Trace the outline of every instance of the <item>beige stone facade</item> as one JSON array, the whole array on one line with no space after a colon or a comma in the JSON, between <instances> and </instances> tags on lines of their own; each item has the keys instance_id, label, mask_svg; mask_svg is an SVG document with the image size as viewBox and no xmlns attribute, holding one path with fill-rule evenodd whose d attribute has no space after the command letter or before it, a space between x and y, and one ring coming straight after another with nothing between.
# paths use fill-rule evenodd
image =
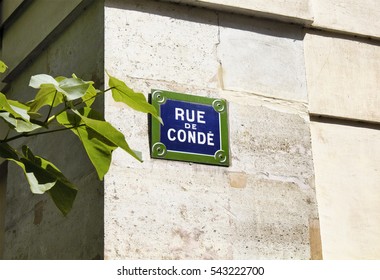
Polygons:
<instances>
[{"instance_id":1,"label":"beige stone facade","mask_svg":"<svg viewBox=\"0 0 380 280\"><path fill-rule=\"evenodd\" d=\"M356 1L294 0L285 1L175 0L70 0L59 6L53 1L47 1L44 12L40 8L44 1L2 0L1 25L3 32L1 57L10 67L1 84L2 90L10 96L26 88L28 78L37 71L58 75L74 73L103 84L104 68L127 83L131 87L148 95L152 88L225 99L229 106L229 126L231 162L228 168L150 158L148 122L146 117L120 105L107 96L102 105L106 119L125 134L132 148L142 152L144 161L140 164L119 150L114 152L112 165L103 185L95 180L94 173L79 147L72 146L79 156L80 172L75 165L63 167L73 179L87 190L94 185L99 186L90 195L79 200L79 208L65 220L59 219L44 197L34 198L26 191L19 195L19 186L27 187L10 164L6 184L0 191L0 201L7 201L0 209L0 223L5 229L0 237L4 250L3 258L81 258L132 259L317 259L322 257L326 259L380 259L379 195L380 173L379 167L380 79L380 36L379 32L380 4L375 0ZM58 234L62 226L74 228L81 240L56 255L57 248L49 246L55 241L44 237L50 233ZM29 143L39 149L52 147L32 139ZM41 25L41 13L56 15ZM43 26L31 35L26 26ZM26 252L23 247L33 239L35 246ZM85 244L82 252L72 247L81 243ZM62 242L69 244L72 237L66 236ZM93 213L100 214L101 220L94 218ZM88 216L79 215L85 208ZM96 242L96 249L90 247L91 242ZM69 158L60 158L63 165ZM0 122L0 137L4 132Z\"/></svg>"},{"instance_id":2,"label":"beige stone facade","mask_svg":"<svg viewBox=\"0 0 380 280\"><path fill-rule=\"evenodd\" d=\"M311 259L309 222L318 218L314 184L310 133L306 102L307 96L303 41L304 31L299 26L195 7L152 1L107 1L105 16L105 66L112 74L127 80L129 85L149 94L151 88L226 99L229 104L230 148L232 157L229 168L150 159L148 125L145 116L135 116L134 112L113 102L110 97L106 97L105 114L107 119L117 126L132 139L131 145L144 153L144 163L133 162L121 153L116 151L111 169L105 180L105 259Z\"/></svg>"}]
</instances>

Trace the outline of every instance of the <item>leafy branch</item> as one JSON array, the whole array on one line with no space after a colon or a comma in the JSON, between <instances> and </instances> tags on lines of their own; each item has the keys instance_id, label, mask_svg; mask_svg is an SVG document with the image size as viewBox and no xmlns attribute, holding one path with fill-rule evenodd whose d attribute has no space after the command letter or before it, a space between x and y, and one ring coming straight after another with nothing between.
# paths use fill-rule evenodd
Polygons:
<instances>
[{"instance_id":1,"label":"leafy branch","mask_svg":"<svg viewBox=\"0 0 380 280\"><path fill-rule=\"evenodd\" d=\"M77 125L79 126L74 126L62 128L54 130L50 130L33 133L22 133L9 138L6 137L4 140L0 140L0 144L3 143L7 143L17 139L22 138L30 137L45 134L50 134L52 133L64 131L77 128L78 127L83 126L85 125Z\"/></svg>"},{"instance_id":2,"label":"leafy branch","mask_svg":"<svg viewBox=\"0 0 380 280\"><path fill-rule=\"evenodd\" d=\"M0 158L13 162L21 168L30 186L32 193L37 194L48 193L60 211L65 215L71 210L78 190L62 173L55 165L46 159L34 155L29 147L24 145L21 152L9 145L12 141L22 138L39 136L69 130L77 136L95 169L101 181L109 169L112 158L112 152L119 147L136 159L141 161L140 157L130 148L123 134L105 120L102 115L91 107L97 97L110 91L114 100L123 103L136 110L144 113L148 113L162 122L155 108L147 102L144 95L133 91L123 82L107 73L109 78L109 88L103 91L95 88L92 81L84 81L73 74L72 77L55 77L45 74L36 75L31 77L29 85L37 90L35 98L25 103L15 100L8 99L4 94L0 92L0 119L8 125L9 130L4 139L0 140ZM6 65L0 61L0 73L6 71ZM48 112L44 118L41 111L43 107L48 107Z\"/></svg>"}]
</instances>

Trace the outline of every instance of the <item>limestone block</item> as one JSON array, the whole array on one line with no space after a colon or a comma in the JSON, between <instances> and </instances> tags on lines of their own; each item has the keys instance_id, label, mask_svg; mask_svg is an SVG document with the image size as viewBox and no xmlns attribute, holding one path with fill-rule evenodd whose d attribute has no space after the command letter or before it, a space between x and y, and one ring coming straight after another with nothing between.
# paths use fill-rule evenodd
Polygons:
<instances>
[{"instance_id":1,"label":"limestone block","mask_svg":"<svg viewBox=\"0 0 380 280\"><path fill-rule=\"evenodd\" d=\"M82 259L103 258L103 184L98 179L94 169L84 150L83 146L73 133L67 131L19 139L9 144L15 147L25 144L29 146L34 153L52 161L79 190L72 211L64 218L47 194L43 195L33 195L20 167L13 163L9 162L6 202L5 238L4 259ZM70 75L74 72L85 79L95 80L98 88L103 77L104 70L103 61L102 38L103 20L100 16L104 8L102 1L94 1L73 24L69 27L39 56L21 72L10 85L6 93L8 98L26 101L31 100L37 91L28 87L30 76L40 73L48 73L54 75ZM46 2L46 9L54 1L34 1L30 5L37 2L40 6L35 7L46 13L48 10L41 9L41 3ZM77 1L68 1L67 9ZM30 33L30 28L22 28ZM62 13L68 11L64 9Z\"/></svg>"},{"instance_id":2,"label":"limestone block","mask_svg":"<svg viewBox=\"0 0 380 280\"><path fill-rule=\"evenodd\" d=\"M106 96L106 118L126 135L131 147L143 152L144 163L139 163L119 149L114 152L111 168L105 179L105 258L110 259L304 259L310 259L309 232L309 220L318 217L314 188L308 124L304 118L296 113L296 109L286 111L285 106L280 110L281 106L258 100L246 94L230 92L206 91L199 92L195 89L187 93L227 98L229 103L230 123L230 137L232 160L230 168L155 159L150 159L146 116L135 112L112 101ZM162 82L144 81L140 79L128 79L128 85L143 92L148 92L149 88L161 88ZM176 90L176 86L172 84L172 89ZM180 84L177 89L183 88Z\"/></svg>"},{"instance_id":3,"label":"limestone block","mask_svg":"<svg viewBox=\"0 0 380 280\"><path fill-rule=\"evenodd\" d=\"M222 67L223 81L224 89L229 90L250 92L271 97L296 101L307 102L307 96L303 49L303 41L304 32L301 28L284 24L262 20L258 20L251 18L237 17L224 14L220 16L220 43L218 47L218 56Z\"/></svg>"},{"instance_id":4,"label":"limestone block","mask_svg":"<svg viewBox=\"0 0 380 280\"><path fill-rule=\"evenodd\" d=\"M180 177L174 170L165 171L165 163L156 166L153 170L143 169L135 170L120 168L113 168L112 172L107 176L105 206L105 259L292 259L306 259L310 258L308 219L310 215L308 194L302 191L294 184L266 179L260 179L251 175L247 176L247 186L243 188L234 188L229 185L228 170L222 171L214 167L198 167L182 164ZM129 180L120 180L127 172Z\"/></svg>"},{"instance_id":5,"label":"limestone block","mask_svg":"<svg viewBox=\"0 0 380 280\"><path fill-rule=\"evenodd\" d=\"M0 259L3 259L4 238L5 228L5 216L6 204L6 200L7 170L7 163L2 164L0 160Z\"/></svg>"},{"instance_id":6,"label":"limestone block","mask_svg":"<svg viewBox=\"0 0 380 280\"><path fill-rule=\"evenodd\" d=\"M24 259L99 259L103 254L102 250L103 246L103 205L102 201L103 195L103 183L97 180L97 176L94 172L75 181L79 191L72 211L65 218L58 210L50 198L45 195L33 195L28 189L28 184L21 174L19 167L9 164L7 199L5 238L4 247L4 259Z\"/></svg>"},{"instance_id":7,"label":"limestone block","mask_svg":"<svg viewBox=\"0 0 380 280\"><path fill-rule=\"evenodd\" d=\"M169 1L189 4L192 5L199 5L216 9L225 10L231 12L243 13L251 15L274 18L286 21L301 23L311 23L313 19L311 10L309 0L290 0L285 1L271 0L166 0Z\"/></svg>"},{"instance_id":8,"label":"limestone block","mask_svg":"<svg viewBox=\"0 0 380 280\"><path fill-rule=\"evenodd\" d=\"M229 130L231 157L231 171L261 174L263 176L271 176L293 181L301 186L311 185L309 181L313 174L313 168L311 156L310 133L308 125L308 119L305 107L291 107L291 103L277 101L269 98L265 100L248 94L228 91L206 90L172 84L170 90L196 95L227 99L229 109ZM120 103L114 102L110 96L105 97L105 113L106 119L123 132L131 148L142 152L144 164L149 164L149 168L155 168L161 161L151 160L149 154L148 121L146 115L136 112ZM139 79L126 79L127 85L134 89L147 93L153 88L160 89L167 85L161 82L147 81ZM116 150L113 155L112 165L139 168L144 168L141 164L129 157L122 151ZM165 164L176 170L181 166L174 162L165 161ZM117 74L123 77L123 72Z\"/></svg>"},{"instance_id":9,"label":"limestone block","mask_svg":"<svg viewBox=\"0 0 380 280\"><path fill-rule=\"evenodd\" d=\"M168 81L182 84L213 88L217 87L218 64L216 58L216 46L218 42L218 36L217 17L216 13L201 9L153 1L109 1L106 8L105 15L106 42L110 42L105 45L106 60L116 70L120 70L131 77Z\"/></svg>"},{"instance_id":10,"label":"limestone block","mask_svg":"<svg viewBox=\"0 0 380 280\"><path fill-rule=\"evenodd\" d=\"M5 0L0 3L1 7L1 12L0 25L3 25L15 11L18 7L19 8L24 0Z\"/></svg>"},{"instance_id":11,"label":"limestone block","mask_svg":"<svg viewBox=\"0 0 380 280\"><path fill-rule=\"evenodd\" d=\"M312 122L311 126L313 155L315 170L315 179L320 219L323 253L324 259L380 259L380 226L379 222L380 216L380 195L379 191L380 173L380 133L378 129L324 123Z\"/></svg>"},{"instance_id":12,"label":"limestone block","mask_svg":"<svg viewBox=\"0 0 380 280\"><path fill-rule=\"evenodd\" d=\"M291 111L282 111L274 110L270 101L264 102L256 102L248 95L227 92L223 95L229 102L229 110L230 118L229 122L232 163L231 168L238 171L242 170L248 173L258 173L273 179L277 178L281 181L291 180L302 188L310 185L309 181L313 174L313 170L311 158L310 135L308 124L301 116Z\"/></svg>"},{"instance_id":13,"label":"limestone block","mask_svg":"<svg viewBox=\"0 0 380 280\"><path fill-rule=\"evenodd\" d=\"M380 38L380 24L379 20L380 16L380 8L379 1L375 0L364 0L360 1L354 0L337 1L325 0L312 0L312 8L314 16L313 26L320 27L332 30L337 30L343 32L360 34L361 35Z\"/></svg>"},{"instance_id":14,"label":"limestone block","mask_svg":"<svg viewBox=\"0 0 380 280\"><path fill-rule=\"evenodd\" d=\"M8 125L2 120L0 120L0 139L4 139L6 136L8 129ZM0 159L0 164L4 161L1 157Z\"/></svg>"},{"instance_id":15,"label":"limestone block","mask_svg":"<svg viewBox=\"0 0 380 280\"><path fill-rule=\"evenodd\" d=\"M288 25L223 14L201 9L153 1L107 1L106 22L105 67L111 73L123 79L132 88L147 94L153 88L211 97L228 99L231 163L229 168L168 160L150 159L149 152L148 120L145 114L137 113L105 96L105 118L124 133L132 148L143 153L144 163L137 162L119 148L114 152L110 171L105 178L105 259L310 259L309 220L318 218L313 180L313 171L307 113L304 104L306 94L302 39L303 31L299 28ZM258 73L253 79L239 66L248 60L247 65L256 62L252 68ZM292 71L294 75L288 75L279 83L279 76ZM263 98L260 94L278 98ZM184 38L192 38L191 44ZM248 48L256 48L257 54ZM240 83L246 88L240 90ZM301 101L291 102L285 99Z\"/></svg>"},{"instance_id":16,"label":"limestone block","mask_svg":"<svg viewBox=\"0 0 380 280\"><path fill-rule=\"evenodd\" d=\"M31 52L35 50L39 45L83 0L72 0L74 1L69 1L64 5L57 5L57 3L53 1L44 1L42 9L41 6L41 2L36 1L30 4L20 17L4 30L2 41L2 55L9 67L7 74L29 56ZM31 30L35 31L39 32L31 32Z\"/></svg>"},{"instance_id":17,"label":"limestone block","mask_svg":"<svg viewBox=\"0 0 380 280\"><path fill-rule=\"evenodd\" d=\"M305 38L305 54L307 74L307 82L309 95L310 113L337 117L371 121L380 121L380 97L379 93L380 83L380 47L366 42L348 40L341 38L333 38L315 34L307 34Z\"/></svg>"}]
</instances>

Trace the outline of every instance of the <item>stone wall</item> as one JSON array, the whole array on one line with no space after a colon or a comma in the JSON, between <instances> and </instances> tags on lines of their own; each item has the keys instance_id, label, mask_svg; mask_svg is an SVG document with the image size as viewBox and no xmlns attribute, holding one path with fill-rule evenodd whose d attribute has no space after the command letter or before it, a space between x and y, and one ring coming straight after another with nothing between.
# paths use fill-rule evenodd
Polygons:
<instances>
[{"instance_id":1,"label":"stone wall","mask_svg":"<svg viewBox=\"0 0 380 280\"><path fill-rule=\"evenodd\" d=\"M299 24L311 28L319 30L330 31L337 34L355 34L355 36L368 37L379 39L380 35L378 18L380 13L380 7L377 0L362 0L364 1L350 0L341 1L335 0L288 0L284 1L272 0L164 0L170 2L182 3L197 6L207 7L213 9L243 14L251 15L264 18L271 18L277 21L284 21Z\"/></svg>"},{"instance_id":2,"label":"stone wall","mask_svg":"<svg viewBox=\"0 0 380 280\"><path fill-rule=\"evenodd\" d=\"M2 256L3 255L4 245L5 222L5 215L6 195L7 175L7 163L0 163L0 256Z\"/></svg>"},{"instance_id":3,"label":"stone wall","mask_svg":"<svg viewBox=\"0 0 380 280\"><path fill-rule=\"evenodd\" d=\"M313 154L320 218L322 242L325 259L380 259L379 214L380 197L378 189L380 180L379 159L379 150L380 142L379 127L380 117L378 109L380 104L380 100L378 92L380 87L380 64L378 59L380 55L380 42L367 39L359 39L347 36L332 36L323 32L310 32L305 39L305 54L310 113L313 117L311 128Z\"/></svg>"},{"instance_id":4,"label":"stone wall","mask_svg":"<svg viewBox=\"0 0 380 280\"><path fill-rule=\"evenodd\" d=\"M229 104L231 166L227 168L153 159L149 158L148 125L146 117L116 103L106 96L105 114L107 119L126 134L133 148L142 151L145 163L139 163L119 150L115 152L110 172L105 179L105 259L311 259L309 223L318 218L311 151L303 39L305 34L301 27L277 22L182 5L152 1L106 1L105 18L105 66L110 73L125 80L134 89L147 93L153 88L226 99Z\"/></svg>"},{"instance_id":5,"label":"stone wall","mask_svg":"<svg viewBox=\"0 0 380 280\"><path fill-rule=\"evenodd\" d=\"M103 183L98 181L97 176L81 145L74 134L63 132L56 134L47 135L43 137L27 138L11 144L19 145L27 144L33 152L49 159L78 187L79 191L72 211L65 218L47 195L34 195L30 192L28 184L19 167L13 163L9 163L8 178L6 189L5 225L4 240L0 240L4 246L3 259L103 259ZM14 57L10 56L10 69L5 73L7 85L5 94L11 99L20 99L26 101L33 98L35 91L28 87L30 77L36 74L47 73L53 76L63 75L69 77L73 73L86 80L94 80L97 86L103 86L103 5L102 1L87 2L87 6L80 6L79 1L70 1L62 10L57 4L44 6L44 2L51 4L56 1L34 1L17 19L13 25L9 25L4 31L3 44L7 46L6 51L11 53L11 46L8 39L11 35L6 32L13 32L12 41L27 31L31 35L25 39L25 46L21 46L22 42L13 45L19 54L24 49L28 63L20 68L18 64L26 60L19 61ZM56 17L61 18L60 12L67 13L68 7L77 8L75 17L69 16L71 23L65 22L65 28L53 38L49 37L54 32L55 28L64 28L54 21L50 26L48 17L44 17L47 22L44 28L51 27L50 32L34 34L38 29L29 29L24 26L32 26L43 19L30 16L29 12L37 10L44 12L44 7L56 9ZM8 57L3 47L3 55L1 59L8 63ZM33 44L26 41L33 38L39 38L39 42ZM18 21L22 22L21 31L17 33ZM28 54L27 47L32 49L33 54ZM38 49L42 45L46 45L45 49ZM99 103L98 105L102 111L103 104ZM1 212L0 220L4 220ZM43 34L48 37L39 37Z\"/></svg>"},{"instance_id":6,"label":"stone wall","mask_svg":"<svg viewBox=\"0 0 380 280\"><path fill-rule=\"evenodd\" d=\"M378 93L380 86L380 65L378 59L380 52L380 38L379 27L380 7L379 2L374 0L356 1L352 0L342 1L321 0L289 1L248 1L210 0L167 0L197 6L201 6L220 11L225 11L288 22L302 26L306 33L303 44L305 57L308 110L312 117L311 126L312 147L320 218L323 250L325 259L376 259L380 257L378 249L380 245L378 222L379 204L378 190L380 172L377 167L378 163L380 140L378 134L380 119L378 111L380 101ZM273 76L283 79L287 74L273 72ZM260 80L251 82L258 88Z\"/></svg>"},{"instance_id":7,"label":"stone wall","mask_svg":"<svg viewBox=\"0 0 380 280\"><path fill-rule=\"evenodd\" d=\"M132 147L143 152L144 163L140 164L121 151L115 151L110 172L105 181L105 206L103 222L103 189L81 148L70 135L27 141L32 148L53 160L81 189L75 208L68 218L62 218L47 198L31 195L15 166L9 166L5 207L0 207L0 223L5 225L5 235L0 236L0 243L5 244L4 258L100 258L104 256L108 259L297 259L320 258L319 223L321 227L323 254L324 259L380 259L378 183L380 179L379 162L379 123L380 53L379 28L380 6L376 0L353 1L301 0L277 1L188 0L144 1L107 0L105 7L103 0L69 0L62 7L51 1L2 0L0 26L3 33L1 55L10 67L0 85L11 98L21 91L25 94L22 99L29 99L28 80L32 74L70 75L74 72L85 79L93 80L100 86L103 82L104 65L111 74L124 80L133 88L146 94L153 88L225 99L229 102L231 166L227 168L150 159L147 116L129 110L106 96L104 107L106 118L124 132ZM76 156L78 165L70 165L70 154L60 152L68 147ZM0 138L5 134L0 122ZM3 185L0 200L5 198ZM44 11L37 7L45 2Z\"/></svg>"}]
</instances>

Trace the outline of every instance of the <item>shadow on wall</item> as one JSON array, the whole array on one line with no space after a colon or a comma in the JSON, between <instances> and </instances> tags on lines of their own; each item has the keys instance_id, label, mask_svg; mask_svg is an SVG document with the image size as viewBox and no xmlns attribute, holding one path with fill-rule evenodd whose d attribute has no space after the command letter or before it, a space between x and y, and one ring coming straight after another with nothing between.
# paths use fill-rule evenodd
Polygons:
<instances>
[{"instance_id":1,"label":"shadow on wall","mask_svg":"<svg viewBox=\"0 0 380 280\"><path fill-rule=\"evenodd\" d=\"M110 8L132 10L149 14L153 14L176 19L204 24L217 25L234 29L243 30L270 36L281 37L296 40L304 40L305 32L302 26L285 23L281 23L267 19L258 18L247 16L240 16L239 18L232 14L229 16L224 16L223 20L219 20L219 14L222 13L228 15L228 13L224 12L214 11L214 18L204 16L204 14L198 11L207 10L206 8L193 7L171 3L158 3L155 1L144 1L134 0L130 1L116 0L112 1L107 1L106 6Z\"/></svg>"},{"instance_id":2,"label":"shadow on wall","mask_svg":"<svg viewBox=\"0 0 380 280\"><path fill-rule=\"evenodd\" d=\"M4 242L5 222L5 214L6 190L7 170L7 166L8 168L7 162L5 162L0 164L0 259L3 259Z\"/></svg>"}]
</instances>

